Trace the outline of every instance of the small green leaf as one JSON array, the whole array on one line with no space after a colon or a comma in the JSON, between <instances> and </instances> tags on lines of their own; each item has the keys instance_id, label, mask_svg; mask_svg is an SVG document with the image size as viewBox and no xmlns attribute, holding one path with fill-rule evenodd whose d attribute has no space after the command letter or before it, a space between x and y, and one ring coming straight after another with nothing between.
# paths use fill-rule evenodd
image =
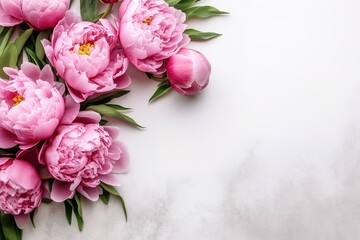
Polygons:
<instances>
[{"instance_id":1,"label":"small green leaf","mask_svg":"<svg viewBox=\"0 0 360 240\"><path fill-rule=\"evenodd\" d=\"M80 216L83 217L82 209L81 198L79 194L77 192L74 197L75 200L77 205L77 209Z\"/></svg>"},{"instance_id":2,"label":"small green leaf","mask_svg":"<svg viewBox=\"0 0 360 240\"><path fill-rule=\"evenodd\" d=\"M6 28L6 31L3 31L4 35L0 37L1 42L0 49L0 56L3 57L3 53L6 47L11 36L13 31L14 31L14 27L10 27L12 28Z\"/></svg>"},{"instance_id":3,"label":"small green leaf","mask_svg":"<svg viewBox=\"0 0 360 240\"><path fill-rule=\"evenodd\" d=\"M115 98L118 98L127 94L131 91L129 90L116 90L118 91L107 93L108 94L103 94L93 99L89 99L82 103L81 105L81 109L83 110L87 108L88 106L93 105L97 105L104 104L109 102Z\"/></svg>"},{"instance_id":4,"label":"small green leaf","mask_svg":"<svg viewBox=\"0 0 360 240\"><path fill-rule=\"evenodd\" d=\"M0 58L0 77L6 79L8 79L8 77L5 73L3 69L5 67L9 67L16 68L18 52L16 47L14 43L11 42L5 49L1 57Z\"/></svg>"},{"instance_id":5,"label":"small green leaf","mask_svg":"<svg viewBox=\"0 0 360 240\"><path fill-rule=\"evenodd\" d=\"M221 36L221 34L213 32L202 32L198 30L192 29L186 29L185 32L191 39L192 40L196 41L200 41L209 40L219 36Z\"/></svg>"},{"instance_id":6,"label":"small green leaf","mask_svg":"<svg viewBox=\"0 0 360 240\"><path fill-rule=\"evenodd\" d=\"M194 0L180 0L179 3L174 6L176 8L182 10L184 10L190 7L195 3L198 1Z\"/></svg>"},{"instance_id":7,"label":"small green leaf","mask_svg":"<svg viewBox=\"0 0 360 240\"><path fill-rule=\"evenodd\" d=\"M114 104L105 104L105 105L113 108L113 109L125 111L127 110L131 110L131 108L128 108L120 105Z\"/></svg>"},{"instance_id":8,"label":"small green leaf","mask_svg":"<svg viewBox=\"0 0 360 240\"><path fill-rule=\"evenodd\" d=\"M229 13L225 12L218 10L218 9L211 6L199 6L197 7L192 7L185 10L184 11L187 17L187 19L193 17L204 18L208 18L214 16L226 14L228 14Z\"/></svg>"},{"instance_id":9,"label":"small green leaf","mask_svg":"<svg viewBox=\"0 0 360 240\"><path fill-rule=\"evenodd\" d=\"M79 231L82 231L84 224L83 218L80 216L78 212L74 211L75 217L76 217Z\"/></svg>"},{"instance_id":10,"label":"small green leaf","mask_svg":"<svg viewBox=\"0 0 360 240\"><path fill-rule=\"evenodd\" d=\"M73 208L72 207L68 202L69 201L65 201L64 203L65 209L65 213L67 220L69 224L70 226L72 222L72 212Z\"/></svg>"},{"instance_id":11,"label":"small green leaf","mask_svg":"<svg viewBox=\"0 0 360 240\"><path fill-rule=\"evenodd\" d=\"M98 0L80 0L80 8L81 16L84 21L89 21L93 22L97 17L97 6Z\"/></svg>"},{"instance_id":12,"label":"small green leaf","mask_svg":"<svg viewBox=\"0 0 360 240\"><path fill-rule=\"evenodd\" d=\"M45 56L45 54L43 46L41 42L44 39L48 39L50 35L50 31L41 31L38 35L36 39L35 46L35 52L37 56L40 60L44 60Z\"/></svg>"},{"instance_id":13,"label":"small green leaf","mask_svg":"<svg viewBox=\"0 0 360 240\"><path fill-rule=\"evenodd\" d=\"M34 220L35 211L33 211L29 214L30 216L30 218L33 228L36 228Z\"/></svg>"},{"instance_id":14,"label":"small green leaf","mask_svg":"<svg viewBox=\"0 0 360 240\"><path fill-rule=\"evenodd\" d=\"M174 6L180 2L180 0L165 0L170 6Z\"/></svg>"},{"instance_id":15,"label":"small green leaf","mask_svg":"<svg viewBox=\"0 0 360 240\"><path fill-rule=\"evenodd\" d=\"M124 213L126 221L127 221L128 217L126 207L125 202L123 198L120 193L119 193L115 187L108 185L104 183L101 183L100 185L104 190L117 197L118 199L119 197L119 200L122 206Z\"/></svg>"},{"instance_id":16,"label":"small green leaf","mask_svg":"<svg viewBox=\"0 0 360 240\"><path fill-rule=\"evenodd\" d=\"M103 194L101 195L100 196L101 201L106 205L108 205L110 197L110 193L108 191L104 190L103 189Z\"/></svg>"},{"instance_id":17,"label":"small green leaf","mask_svg":"<svg viewBox=\"0 0 360 240\"><path fill-rule=\"evenodd\" d=\"M171 90L171 86L169 82L167 81L164 82L159 84L156 91L155 92L149 100L149 102L152 102L158 99L163 96Z\"/></svg>"},{"instance_id":18,"label":"small green leaf","mask_svg":"<svg viewBox=\"0 0 360 240\"><path fill-rule=\"evenodd\" d=\"M86 108L88 110L92 110L99 113L100 115L104 116L113 117L115 118L124 120L133 126L140 128L145 128L134 121L132 118L124 114L109 106L105 105L93 105Z\"/></svg>"},{"instance_id":19,"label":"small green leaf","mask_svg":"<svg viewBox=\"0 0 360 240\"><path fill-rule=\"evenodd\" d=\"M29 38L33 32L33 29L28 29L22 33L14 42L15 45L19 53L19 55L24 46L26 42Z\"/></svg>"},{"instance_id":20,"label":"small green leaf","mask_svg":"<svg viewBox=\"0 0 360 240\"><path fill-rule=\"evenodd\" d=\"M43 62L39 59L34 51L29 48L25 48L25 50L28 55L29 60L32 60L32 62L39 66L42 69L44 66Z\"/></svg>"},{"instance_id":21,"label":"small green leaf","mask_svg":"<svg viewBox=\"0 0 360 240\"><path fill-rule=\"evenodd\" d=\"M14 240L21 240L22 236L22 232L21 229L18 228L12 215L8 215L2 212L0 212L0 219L1 223L2 231L4 235L5 239Z\"/></svg>"}]
</instances>

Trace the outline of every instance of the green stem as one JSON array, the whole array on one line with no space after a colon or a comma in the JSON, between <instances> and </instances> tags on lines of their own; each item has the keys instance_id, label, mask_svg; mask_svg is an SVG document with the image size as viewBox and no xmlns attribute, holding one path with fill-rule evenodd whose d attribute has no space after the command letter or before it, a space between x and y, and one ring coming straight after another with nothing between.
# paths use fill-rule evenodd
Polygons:
<instances>
[{"instance_id":1,"label":"green stem","mask_svg":"<svg viewBox=\"0 0 360 240\"><path fill-rule=\"evenodd\" d=\"M111 11L113 7L114 4L112 3L110 4L109 4L108 8L106 10L102 15L101 18L106 18Z\"/></svg>"}]
</instances>

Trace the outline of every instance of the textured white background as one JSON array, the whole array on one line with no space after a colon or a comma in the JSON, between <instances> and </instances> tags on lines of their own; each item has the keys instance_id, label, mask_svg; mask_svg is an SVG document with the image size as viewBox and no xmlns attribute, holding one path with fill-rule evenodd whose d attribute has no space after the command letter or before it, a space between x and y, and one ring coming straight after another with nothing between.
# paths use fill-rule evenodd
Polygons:
<instances>
[{"instance_id":1,"label":"textured white background","mask_svg":"<svg viewBox=\"0 0 360 240\"><path fill-rule=\"evenodd\" d=\"M59 239L87 239L181 240L188 239L205 240L232 239L259 240L360 240L360 22L360 0L306 0L300 1L278 0L223 0L203 0L202 4L209 4L230 12L230 16L216 17L204 22L196 21L188 22L191 27L224 33L222 37L202 44L192 43L188 45L203 52L211 61L213 68L211 83L206 90L197 97L189 98L173 93L161 100L149 105L147 101L156 85L139 72L130 70L133 80L131 94L117 101L121 104L135 108L131 114L136 120L147 127L143 132L119 123L122 134L120 138L127 144L131 157L131 169L128 174L119 176L123 184L120 190L126 200L130 219L125 223L120 204L113 199L108 207L100 203L84 202L85 228L80 234L75 224L69 226L66 221L63 206L59 204L42 205L36 218L37 228L33 229L29 224L24 233L24 239ZM79 3L75 0L74 10Z\"/></svg>"}]
</instances>

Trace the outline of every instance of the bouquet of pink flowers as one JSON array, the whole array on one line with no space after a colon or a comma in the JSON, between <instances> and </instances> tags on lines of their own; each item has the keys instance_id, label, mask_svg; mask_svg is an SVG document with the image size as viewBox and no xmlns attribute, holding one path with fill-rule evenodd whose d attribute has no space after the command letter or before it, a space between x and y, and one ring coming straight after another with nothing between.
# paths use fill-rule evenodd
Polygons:
<instances>
[{"instance_id":1,"label":"bouquet of pink flowers","mask_svg":"<svg viewBox=\"0 0 360 240\"><path fill-rule=\"evenodd\" d=\"M22 0L10 1L0 0L0 190L0 239L21 239L21 229L30 219L34 226L34 214L41 203L59 202L64 204L66 218L71 225L73 213L81 230L84 224L80 200L84 197L92 201L102 200L106 205L112 195L119 199L127 219L125 202L116 188L120 184L115 174L127 172L129 162L129 155L123 143L118 140L119 134L117 127L108 126L106 118L110 117L119 119L139 128L143 128L125 113L129 108L110 103L113 99L127 94L131 79L127 72L129 64L146 74L149 78L160 82L150 101L156 100L172 89L181 94L192 95L205 88L209 81L211 68L207 59L199 52L184 47L192 40L207 40L220 35L216 33L188 29L185 21L190 18L205 18L226 13L210 6L196 6L197 0L105 0L80 0L81 17L69 10L71 0ZM106 18L111 11L118 13L118 17ZM106 6L106 10L102 14L98 11Z\"/></svg>"}]
</instances>

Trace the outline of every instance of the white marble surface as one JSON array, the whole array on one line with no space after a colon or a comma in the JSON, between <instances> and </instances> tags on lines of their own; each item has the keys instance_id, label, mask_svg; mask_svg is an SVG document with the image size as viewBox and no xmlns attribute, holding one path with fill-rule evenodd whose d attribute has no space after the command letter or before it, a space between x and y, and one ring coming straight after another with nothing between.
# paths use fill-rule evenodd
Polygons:
<instances>
[{"instance_id":1,"label":"white marble surface","mask_svg":"<svg viewBox=\"0 0 360 240\"><path fill-rule=\"evenodd\" d=\"M120 205L113 199L108 207L100 203L84 202L85 227L82 233L78 232L76 224L69 226L65 219L63 206L58 204L42 205L36 218L37 228L33 229L30 225L24 230L24 239L46 240L81 239L182 240L186 239L207 240L355 240L360 239L360 30L360 2L356 0L306 0L300 1L278 0L223 0L203 0L203 4L209 4L231 12L230 16L212 18L207 22L193 21L188 25L205 30L221 32L224 36L203 44L193 43L189 46L202 51L213 64L211 83L206 91L194 98L188 98L172 93L168 97L149 105L147 101L156 86L140 73L131 70L133 78L132 93L117 102L135 108L131 115L148 128L142 132L120 123L122 134L121 138L128 146L131 156L131 171L126 175L119 176L123 183L120 189L126 200L130 219L125 223Z\"/></svg>"}]
</instances>

